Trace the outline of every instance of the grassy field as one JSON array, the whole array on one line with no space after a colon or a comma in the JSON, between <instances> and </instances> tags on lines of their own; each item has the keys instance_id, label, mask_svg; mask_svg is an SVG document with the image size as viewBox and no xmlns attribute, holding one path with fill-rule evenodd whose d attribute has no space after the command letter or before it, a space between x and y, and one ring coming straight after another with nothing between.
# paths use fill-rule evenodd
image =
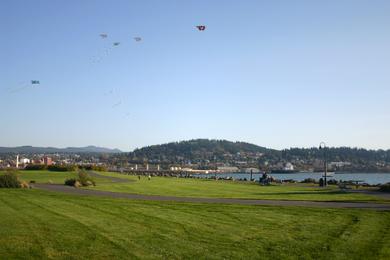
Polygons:
<instances>
[{"instance_id":1,"label":"grassy field","mask_svg":"<svg viewBox=\"0 0 390 260\"><path fill-rule=\"evenodd\" d=\"M352 193L347 193L339 190L334 186L326 189L311 185L301 184L291 184L281 185L261 186L256 183L242 182L222 181L195 179L153 177L150 181L144 176L140 180L135 176L129 176L116 173L103 173L99 172L100 175L127 179L132 182L120 183L114 183L110 180L102 178L96 178L97 186L89 189L140 194L173 196L188 197L208 197L231 198L256 199L300 200L331 201L368 201L387 202L384 199L373 195ZM44 183L51 181L54 183L63 183L66 178L74 177L75 173L39 171L19 171L20 178L27 181L32 180Z\"/></svg>"},{"instance_id":2,"label":"grassy field","mask_svg":"<svg viewBox=\"0 0 390 260\"><path fill-rule=\"evenodd\" d=\"M0 255L2 259L23 258L44 259L48 258L63 259L113 259L136 258L161 259L225 259L229 258L242 259L380 259L390 259L390 212L363 210L312 209L308 208L251 206L137 201L57 194L38 190L20 190L1 189L0 194Z\"/></svg>"},{"instance_id":3,"label":"grassy field","mask_svg":"<svg viewBox=\"0 0 390 260\"><path fill-rule=\"evenodd\" d=\"M30 170L26 171L18 171L18 174L21 179L25 181L29 182L32 180L36 181L38 183L47 183L49 182L59 184L63 184L65 180L66 179L70 178L74 178L76 176L76 172L58 172L46 171L38 170L36 171Z\"/></svg>"},{"instance_id":4,"label":"grassy field","mask_svg":"<svg viewBox=\"0 0 390 260\"><path fill-rule=\"evenodd\" d=\"M159 177L153 177L150 181L144 176L140 180L135 176L122 175L115 173L98 173L106 176L110 176L129 179L133 181L126 183L113 183L109 181L100 181L96 187L90 187L93 189L117 192L122 192L142 194L175 196L188 197L208 197L231 198L258 199L298 200L333 201L384 201L383 199L372 195L341 192L336 186L326 189L311 185L301 184L289 184L281 185L261 186L257 183L209 180Z\"/></svg>"}]
</instances>

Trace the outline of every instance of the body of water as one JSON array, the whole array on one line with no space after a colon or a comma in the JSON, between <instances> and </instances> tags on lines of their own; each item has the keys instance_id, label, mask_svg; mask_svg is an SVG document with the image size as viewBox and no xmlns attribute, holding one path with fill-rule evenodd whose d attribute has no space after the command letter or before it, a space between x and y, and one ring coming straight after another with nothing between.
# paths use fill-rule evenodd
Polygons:
<instances>
[{"instance_id":1,"label":"body of water","mask_svg":"<svg viewBox=\"0 0 390 260\"><path fill-rule=\"evenodd\" d=\"M378 184L382 184L390 182L390 173L335 173L332 177L328 176L328 180L333 179L340 181L340 180L345 181L361 181L373 185ZM277 179L282 180L290 180L301 181L305 179L310 178L318 180L324 175L320 172L298 172L300 173L284 174L277 174L273 173L269 175ZM226 173L222 174L217 174L218 177L231 177L237 180L246 178L248 181L250 178L250 174L244 173ZM196 176L207 178L214 176L214 174L200 174ZM251 177L258 181L262 174L253 174Z\"/></svg>"}]
</instances>

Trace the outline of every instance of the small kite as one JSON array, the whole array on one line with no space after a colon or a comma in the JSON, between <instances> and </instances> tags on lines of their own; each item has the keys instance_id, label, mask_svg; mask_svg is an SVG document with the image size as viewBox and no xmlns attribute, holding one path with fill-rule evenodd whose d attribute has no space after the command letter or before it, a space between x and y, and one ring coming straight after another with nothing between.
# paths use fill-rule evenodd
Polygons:
<instances>
[{"instance_id":1,"label":"small kite","mask_svg":"<svg viewBox=\"0 0 390 260\"><path fill-rule=\"evenodd\" d=\"M8 92L10 93L14 93L22 91L26 89L31 88L35 85L39 85L40 83L40 81L38 80L32 80L28 83L29 82L21 82L19 83L19 87L13 88L8 88Z\"/></svg>"},{"instance_id":2,"label":"small kite","mask_svg":"<svg viewBox=\"0 0 390 260\"><path fill-rule=\"evenodd\" d=\"M204 25L199 25L195 27L200 31L204 31L206 28L206 26Z\"/></svg>"},{"instance_id":3,"label":"small kite","mask_svg":"<svg viewBox=\"0 0 390 260\"><path fill-rule=\"evenodd\" d=\"M137 42L139 42L143 39L140 37L134 37L134 40Z\"/></svg>"},{"instance_id":4,"label":"small kite","mask_svg":"<svg viewBox=\"0 0 390 260\"><path fill-rule=\"evenodd\" d=\"M108 36L108 35L103 33L99 35L101 36L100 37L103 39L107 38Z\"/></svg>"},{"instance_id":5,"label":"small kite","mask_svg":"<svg viewBox=\"0 0 390 260\"><path fill-rule=\"evenodd\" d=\"M119 46L120 44L120 42L115 42L114 41L113 46Z\"/></svg>"}]
</instances>

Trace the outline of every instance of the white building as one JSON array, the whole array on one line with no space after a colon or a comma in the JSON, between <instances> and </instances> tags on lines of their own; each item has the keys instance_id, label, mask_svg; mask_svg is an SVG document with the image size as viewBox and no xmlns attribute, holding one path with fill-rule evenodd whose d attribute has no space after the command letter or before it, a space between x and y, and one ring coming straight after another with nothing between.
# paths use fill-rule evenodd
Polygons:
<instances>
[{"instance_id":1,"label":"white building","mask_svg":"<svg viewBox=\"0 0 390 260\"><path fill-rule=\"evenodd\" d=\"M288 163L285 164L284 170L289 171L293 171L294 169L293 163L292 165L289 161Z\"/></svg>"},{"instance_id":2,"label":"white building","mask_svg":"<svg viewBox=\"0 0 390 260\"><path fill-rule=\"evenodd\" d=\"M30 164L30 159L26 158L21 158L19 161L20 164Z\"/></svg>"},{"instance_id":3,"label":"white building","mask_svg":"<svg viewBox=\"0 0 390 260\"><path fill-rule=\"evenodd\" d=\"M221 166L223 167L219 167L217 168L219 172L239 172L239 168L234 166Z\"/></svg>"}]
</instances>

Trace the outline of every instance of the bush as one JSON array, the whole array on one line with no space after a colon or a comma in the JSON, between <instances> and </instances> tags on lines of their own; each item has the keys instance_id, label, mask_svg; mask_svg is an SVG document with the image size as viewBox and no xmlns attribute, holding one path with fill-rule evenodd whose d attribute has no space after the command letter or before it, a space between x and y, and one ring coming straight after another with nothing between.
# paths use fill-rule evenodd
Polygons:
<instances>
[{"instance_id":1,"label":"bush","mask_svg":"<svg viewBox=\"0 0 390 260\"><path fill-rule=\"evenodd\" d=\"M21 181L20 186L22 188L30 188L30 185L25 181Z\"/></svg>"},{"instance_id":2,"label":"bush","mask_svg":"<svg viewBox=\"0 0 390 260\"><path fill-rule=\"evenodd\" d=\"M78 178L74 178L68 179L65 181L65 185L70 186L78 187L83 186L95 186L95 182L92 177L89 176L88 173L83 170L80 170L78 173Z\"/></svg>"},{"instance_id":3,"label":"bush","mask_svg":"<svg viewBox=\"0 0 390 260\"><path fill-rule=\"evenodd\" d=\"M66 172L67 171L74 171L76 170L76 166L72 165L51 165L46 168L50 171Z\"/></svg>"},{"instance_id":4,"label":"bush","mask_svg":"<svg viewBox=\"0 0 390 260\"><path fill-rule=\"evenodd\" d=\"M38 164L29 164L31 165L27 165L25 168L25 170L45 170L47 169L46 165Z\"/></svg>"},{"instance_id":5,"label":"bush","mask_svg":"<svg viewBox=\"0 0 390 260\"><path fill-rule=\"evenodd\" d=\"M70 186L74 186L77 180L74 178L69 179L65 180L65 185Z\"/></svg>"},{"instance_id":6,"label":"bush","mask_svg":"<svg viewBox=\"0 0 390 260\"><path fill-rule=\"evenodd\" d=\"M6 172L5 174L1 175L0 176L0 188L19 188L21 187L21 183L18 178L17 174L14 172Z\"/></svg>"},{"instance_id":7,"label":"bush","mask_svg":"<svg viewBox=\"0 0 390 260\"><path fill-rule=\"evenodd\" d=\"M316 183L316 180L312 178L307 178L302 181L300 182L303 183Z\"/></svg>"},{"instance_id":8,"label":"bush","mask_svg":"<svg viewBox=\"0 0 390 260\"><path fill-rule=\"evenodd\" d=\"M88 173L83 170L80 170L78 173L78 180L82 186L91 186L91 185L95 186L95 182L92 178L92 177L89 176Z\"/></svg>"},{"instance_id":9,"label":"bush","mask_svg":"<svg viewBox=\"0 0 390 260\"><path fill-rule=\"evenodd\" d=\"M379 190L383 192L390 192L390 183L386 183L386 184L381 185Z\"/></svg>"},{"instance_id":10,"label":"bush","mask_svg":"<svg viewBox=\"0 0 390 260\"><path fill-rule=\"evenodd\" d=\"M107 169L105 166L99 165L82 165L84 166L79 166L79 169L81 169L89 171L99 171L103 172L108 170Z\"/></svg>"}]
</instances>

